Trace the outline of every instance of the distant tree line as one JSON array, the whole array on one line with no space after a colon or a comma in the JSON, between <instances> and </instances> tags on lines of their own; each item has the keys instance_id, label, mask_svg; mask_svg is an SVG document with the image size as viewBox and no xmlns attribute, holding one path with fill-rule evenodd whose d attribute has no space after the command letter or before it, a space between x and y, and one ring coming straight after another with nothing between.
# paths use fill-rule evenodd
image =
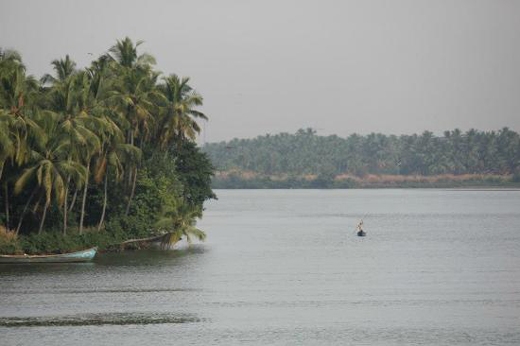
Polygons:
<instances>
[{"instance_id":1,"label":"distant tree line","mask_svg":"<svg viewBox=\"0 0 520 346\"><path fill-rule=\"evenodd\" d=\"M200 130L196 119L207 119L197 108L202 105L202 97L189 84L189 78L182 78L174 74L163 76L154 69L155 59L150 55L136 53L140 42L134 44L128 37L118 42L85 69L78 69L69 56L51 62L55 73L45 75L39 80L27 74L20 54L12 50L0 49L0 230L4 235L3 239L14 239L19 235L51 233L65 236L69 233L83 235L87 230L119 235L120 239L169 232L174 243L182 236L204 238L204 233L194 227L194 219L201 215L203 201L215 197L209 186L213 169L209 160L193 142Z\"/></svg>"},{"instance_id":2,"label":"distant tree line","mask_svg":"<svg viewBox=\"0 0 520 346\"><path fill-rule=\"evenodd\" d=\"M236 139L226 142L206 144L203 149L209 156L219 171L249 171L264 175L294 176L315 175L325 179L344 174L362 177L368 174L385 175L416 175L429 176L447 174L486 174L507 175L520 173L520 135L505 127L497 131L480 131L472 129L464 133L458 129L447 131L441 136L435 136L430 130L419 134L397 136L374 133L363 135L353 134L346 138L335 136L320 136L312 129L300 129L294 134L285 133L261 136L253 139Z\"/></svg>"}]
</instances>

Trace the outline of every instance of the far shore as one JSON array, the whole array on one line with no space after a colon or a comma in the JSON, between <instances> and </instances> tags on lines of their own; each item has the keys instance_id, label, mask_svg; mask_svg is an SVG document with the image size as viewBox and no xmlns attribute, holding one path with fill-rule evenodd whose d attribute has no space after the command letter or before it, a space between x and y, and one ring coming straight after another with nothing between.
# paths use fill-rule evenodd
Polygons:
<instances>
[{"instance_id":1,"label":"far shore","mask_svg":"<svg viewBox=\"0 0 520 346\"><path fill-rule=\"evenodd\" d=\"M234 170L235 171L217 171L211 186L216 189L225 189L272 188L276 189L293 188L407 188L435 188L466 189L495 189L499 190L510 189L515 190L520 188L520 181L513 175L481 174L447 174L426 176L422 175L378 175L370 174L363 176L358 176L347 174L335 176L311 175L262 175L251 171L246 172Z\"/></svg>"}]
</instances>

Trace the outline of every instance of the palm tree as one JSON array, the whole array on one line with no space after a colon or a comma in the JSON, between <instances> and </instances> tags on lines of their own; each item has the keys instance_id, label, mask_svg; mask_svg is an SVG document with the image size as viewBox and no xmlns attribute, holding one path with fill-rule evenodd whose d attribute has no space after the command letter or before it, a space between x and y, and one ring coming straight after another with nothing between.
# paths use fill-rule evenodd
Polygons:
<instances>
[{"instance_id":1,"label":"palm tree","mask_svg":"<svg viewBox=\"0 0 520 346\"><path fill-rule=\"evenodd\" d=\"M113 89L110 94L109 105L115 107L126 121L120 124L126 131L126 143L138 146L141 150L150 137L152 127L154 123L154 114L156 107L153 100L160 98L161 94L156 90L156 82L159 74L151 70L151 66L155 63L155 59L147 54L137 55L137 48L142 42L138 41L135 45L128 37L121 41L109 49L109 56L112 60L113 73L119 76L113 83ZM139 162L135 162L133 169L127 170L127 185L130 189L125 215L128 215L135 192Z\"/></svg>"},{"instance_id":2,"label":"palm tree","mask_svg":"<svg viewBox=\"0 0 520 346\"><path fill-rule=\"evenodd\" d=\"M6 122L0 120L0 188L2 184L3 186L4 202L5 206L6 228L9 229L10 224L9 201L9 191L8 184L7 180L2 181L3 172L5 163L14 153L14 146L9 135L10 135L10 130ZM2 111L0 108L0 115Z\"/></svg>"},{"instance_id":3,"label":"palm tree","mask_svg":"<svg viewBox=\"0 0 520 346\"><path fill-rule=\"evenodd\" d=\"M130 38L126 37L126 38L122 40L118 40L116 44L109 49L109 57L119 65L119 66L130 69L137 69L141 68L148 69L150 65L155 65L155 58L149 54L145 54L137 55L137 47L141 45L145 41L137 41L135 46Z\"/></svg>"},{"instance_id":4,"label":"palm tree","mask_svg":"<svg viewBox=\"0 0 520 346\"><path fill-rule=\"evenodd\" d=\"M118 42L87 69L79 70L69 56L52 61L53 72L38 81L27 75L20 55L13 51L0 50L0 194L6 197L0 201L2 221L10 218L19 224L16 228L18 233L30 212L39 217L38 233L57 219L49 217L51 210L61 211L63 218L63 233L67 233L70 211L74 210L78 213L79 233L83 232L84 226L93 224L88 216L90 195L93 191L100 197L98 230L102 228L106 214L111 208L110 202L111 190L124 179L122 188L128 198L118 201L128 215L134 197L143 150L160 152L156 163L169 162L169 167L149 168L154 174L145 174L154 180L159 173L169 185L163 190L168 195L167 202L158 204L177 204L165 209L159 227L170 234L170 241L186 236L189 241L195 237L203 240L206 234L195 227L195 218L201 214L200 208L193 208L187 194L183 195L182 187L192 183L178 179L181 174L174 170L173 144L191 143L200 130L197 120L208 118L196 108L202 105L202 97L190 87L189 79L170 74L158 88L159 73L152 68L155 62L151 55L137 53L142 42L133 43L128 37ZM174 172L169 177L163 171Z\"/></svg>"},{"instance_id":5,"label":"palm tree","mask_svg":"<svg viewBox=\"0 0 520 346\"><path fill-rule=\"evenodd\" d=\"M97 184L104 180L104 192L102 212L98 225L98 231L100 230L104 222L107 204L108 192L108 186L109 170L111 166L114 170L115 181L118 182L122 179L125 168L129 162L138 162L141 158L141 150L134 146L123 142L123 136L122 135L115 135L108 138L103 142L103 148L100 155L97 158L94 170L94 178Z\"/></svg>"},{"instance_id":6,"label":"palm tree","mask_svg":"<svg viewBox=\"0 0 520 346\"><path fill-rule=\"evenodd\" d=\"M60 81L65 81L69 77L75 73L76 69L76 63L70 59L69 55L66 55L65 59L57 59L52 61L51 63L56 74L56 77L48 74L44 75L41 80L44 85L49 82L53 84Z\"/></svg>"},{"instance_id":7,"label":"palm tree","mask_svg":"<svg viewBox=\"0 0 520 346\"><path fill-rule=\"evenodd\" d=\"M137 55L137 47L143 43L139 41L134 45L132 41L127 37L110 48L108 57L112 60L111 68L114 75L117 75L112 86L113 90L110 97L110 104L116 107L127 121L127 143L134 145L137 138L137 144L140 148L148 138L150 134L150 130L154 120L153 115L155 107L153 100L161 96L156 89L156 82L159 74L153 71L151 66L155 64L155 59L148 54Z\"/></svg>"},{"instance_id":8,"label":"palm tree","mask_svg":"<svg viewBox=\"0 0 520 346\"><path fill-rule=\"evenodd\" d=\"M12 167L20 167L28 161L30 154L30 139L38 140L42 134L38 125L34 122L32 118L35 111L33 102L37 93L38 84L32 76L26 76L24 67L21 57L16 51L4 50L0 49L0 185L3 189L6 218L7 227L9 224L9 181L6 179L2 180L6 162Z\"/></svg>"},{"instance_id":9,"label":"palm tree","mask_svg":"<svg viewBox=\"0 0 520 346\"><path fill-rule=\"evenodd\" d=\"M10 129L7 121L1 120L4 118L3 114L3 110L0 110L0 182L2 179L3 169L6 161L11 157L12 157L15 151L14 144L10 135Z\"/></svg>"},{"instance_id":10,"label":"palm tree","mask_svg":"<svg viewBox=\"0 0 520 346\"><path fill-rule=\"evenodd\" d=\"M164 212L162 218L154 225L159 231L166 232L162 239L162 245L165 247L171 247L181 240L184 235L190 245L192 242L192 237L194 237L201 241L205 241L206 233L196 227L196 218L201 218L201 210L193 207L182 202L175 208L173 208Z\"/></svg>"},{"instance_id":11,"label":"palm tree","mask_svg":"<svg viewBox=\"0 0 520 346\"><path fill-rule=\"evenodd\" d=\"M164 79L165 83L159 86L159 89L164 96L165 103L164 110L159 118L157 127L158 135L155 137L158 138L161 149L166 149L173 139L178 144L187 139L194 140L197 134L200 133L200 128L196 120L198 119L207 120L207 117L201 112L196 110L195 107L203 105L203 97L188 85L189 77L179 78L176 74L172 74Z\"/></svg>"},{"instance_id":12,"label":"palm tree","mask_svg":"<svg viewBox=\"0 0 520 346\"><path fill-rule=\"evenodd\" d=\"M114 89L110 94L110 103L118 109L126 121L121 126L127 125L127 143L138 146L142 148L146 141L150 138L152 126L154 122L154 112L156 108L152 98L157 98L159 94L155 88L155 85L158 75L154 73L149 73L137 70L138 71L127 71L121 75L115 83Z\"/></svg>"},{"instance_id":13,"label":"palm tree","mask_svg":"<svg viewBox=\"0 0 520 346\"><path fill-rule=\"evenodd\" d=\"M10 152L9 156L13 158L17 165L22 165L27 159L29 153L28 142L28 138L31 132L36 132L36 136L42 135L38 126L32 119L31 114L33 105L33 101L36 95L38 87L37 81L31 76L25 76L25 67L21 62L21 58L16 52L10 51L2 51L0 48L0 109L2 109L0 116L0 122L4 124L5 130L1 139L5 145L2 156Z\"/></svg>"},{"instance_id":14,"label":"palm tree","mask_svg":"<svg viewBox=\"0 0 520 346\"><path fill-rule=\"evenodd\" d=\"M74 64L68 57L64 60L55 60L53 64L57 78L48 79L53 83L49 92L50 106L59 117L58 123L60 132L67 137L71 145L67 160L82 162L87 171L85 177L80 217L79 232L82 233L89 179L91 158L98 152L101 146L99 131L103 128L104 122L90 114L92 110L96 105L97 100L90 95L91 85L90 74L86 71L74 72ZM63 213L63 233L67 233L68 211L68 193L70 185L70 177L66 177L66 183Z\"/></svg>"},{"instance_id":15,"label":"palm tree","mask_svg":"<svg viewBox=\"0 0 520 346\"><path fill-rule=\"evenodd\" d=\"M44 200L44 205L39 229L38 233L41 233L45 222L47 212L52 202L55 202L60 209L64 204L66 193L66 186L65 182L67 177L71 177L78 187L85 180L86 172L85 167L78 162L71 160L68 153L71 149L71 141L65 136L61 136L59 130L57 121L48 116L45 120L46 124L45 129L48 135L32 152L30 165L17 180L15 184L15 194L19 194L31 181L36 181L36 189L41 190ZM23 217L22 215L17 231L19 231Z\"/></svg>"}]
</instances>

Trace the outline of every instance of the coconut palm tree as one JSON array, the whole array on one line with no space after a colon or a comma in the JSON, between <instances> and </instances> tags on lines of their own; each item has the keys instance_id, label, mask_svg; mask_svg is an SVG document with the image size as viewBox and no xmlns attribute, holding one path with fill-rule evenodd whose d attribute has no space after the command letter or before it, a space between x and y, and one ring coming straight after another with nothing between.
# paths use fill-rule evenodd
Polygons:
<instances>
[{"instance_id":1,"label":"coconut palm tree","mask_svg":"<svg viewBox=\"0 0 520 346\"><path fill-rule=\"evenodd\" d=\"M170 247L174 245L184 236L190 245L192 242L192 237L194 237L201 241L205 241L206 233L196 227L196 218L201 218L201 210L188 205L180 201L180 204L175 207L165 211L162 218L154 226L160 231L165 233L162 239L162 245L165 247Z\"/></svg>"},{"instance_id":2,"label":"coconut palm tree","mask_svg":"<svg viewBox=\"0 0 520 346\"><path fill-rule=\"evenodd\" d=\"M33 101L37 95L38 83L32 76L26 76L21 57L16 51L4 50L0 49L0 186L3 190L6 220L9 227L9 196L9 179L3 179L5 164L12 168L22 166L28 161L30 154L30 140L37 140L43 135L37 123L33 120L33 116L36 111Z\"/></svg>"},{"instance_id":3,"label":"coconut palm tree","mask_svg":"<svg viewBox=\"0 0 520 346\"><path fill-rule=\"evenodd\" d=\"M139 55L137 53L137 47L141 45L145 41L138 41L134 44L130 38L128 36L122 40L118 40L116 44L110 48L108 56L120 66L125 68L132 69L139 69L141 68L148 69L150 65L155 65L156 62L154 57L146 53Z\"/></svg>"},{"instance_id":4,"label":"coconut palm tree","mask_svg":"<svg viewBox=\"0 0 520 346\"><path fill-rule=\"evenodd\" d=\"M117 182L121 181L125 170L125 166L131 166L127 163L134 162L139 162L141 159L141 150L138 148L132 145L124 143L124 135L120 132L118 133L106 138L103 142L103 147L100 153L95 160L94 175L94 179L97 184L104 180L104 192L102 212L98 225L98 230L100 230L104 222L107 204L108 192L109 169L113 168L115 180Z\"/></svg>"},{"instance_id":5,"label":"coconut palm tree","mask_svg":"<svg viewBox=\"0 0 520 346\"><path fill-rule=\"evenodd\" d=\"M197 134L200 133L200 128L196 120L198 119L207 120L207 117L201 112L194 108L203 105L203 98L188 84L189 78L179 78L176 74L172 74L164 79L164 84L159 85L159 89L164 96L165 104L160 117L157 122L157 129L158 133L156 137L162 150L166 149L173 140L178 144L187 139L194 140Z\"/></svg>"},{"instance_id":6,"label":"coconut palm tree","mask_svg":"<svg viewBox=\"0 0 520 346\"><path fill-rule=\"evenodd\" d=\"M81 207L79 230L82 234L89 178L91 158L101 149L100 131L104 130L105 123L100 119L91 115L97 104L97 99L91 96L91 81L90 74L86 71L80 71L74 72L73 68L75 64L68 57L64 60L57 60L53 62L56 78L47 78L53 85L48 93L49 105L58 116L58 124L60 133L67 137L71 145L67 160L82 162L87 171L83 185L83 195ZM66 183L63 213L63 233L67 233L68 211L68 195L71 179L67 176Z\"/></svg>"},{"instance_id":7,"label":"coconut palm tree","mask_svg":"<svg viewBox=\"0 0 520 346\"><path fill-rule=\"evenodd\" d=\"M121 115L126 120L118 125L126 131L126 143L137 146L141 149L150 138L155 120L153 115L158 111L154 101L162 97L155 87L159 74L153 71L151 67L155 63L155 59L147 54L137 55L137 48L142 42L133 43L128 37L118 42L109 51L109 56L112 60L111 68L114 74L119 77L114 80L108 101L109 106L114 107ZM135 192L139 162L135 162L132 169L127 169L127 185L130 189L125 214L128 215Z\"/></svg>"},{"instance_id":8,"label":"coconut palm tree","mask_svg":"<svg viewBox=\"0 0 520 346\"><path fill-rule=\"evenodd\" d=\"M9 154L14 160L17 165L21 165L25 162L30 151L28 145L28 138L31 132L35 132L36 137L42 134L38 126L32 119L31 114L33 111L33 101L36 96L38 88L38 82L31 76L26 76L25 72L25 68L18 53L11 51L4 51L0 49L0 110L0 121L6 129L1 139L5 145L3 155Z\"/></svg>"},{"instance_id":9,"label":"coconut palm tree","mask_svg":"<svg viewBox=\"0 0 520 346\"><path fill-rule=\"evenodd\" d=\"M68 176L74 181L77 186L81 186L87 173L85 168L81 163L71 160L69 153L72 144L67 136L63 136L59 130L59 126L56 118L46 117L44 128L48 136L36 146L31 153L31 160L29 165L17 180L15 184L15 194L19 194L22 190L28 186L29 182L35 182L36 187L34 191L40 190L44 203L38 234L42 232L48 210L52 202L55 202L59 208L63 207L66 194L66 186L65 182ZM19 231L23 217L22 215L17 231Z\"/></svg>"},{"instance_id":10,"label":"coconut palm tree","mask_svg":"<svg viewBox=\"0 0 520 346\"><path fill-rule=\"evenodd\" d=\"M12 140L9 126L7 121L1 120L4 116L3 115L4 111L0 110L0 181L2 180L3 170L5 164L8 159L14 155L15 149L14 144Z\"/></svg>"},{"instance_id":11,"label":"coconut palm tree","mask_svg":"<svg viewBox=\"0 0 520 346\"><path fill-rule=\"evenodd\" d=\"M56 76L53 76L49 74L45 74L40 81L44 84L51 82L50 83L54 84L60 81L64 81L72 75L73 75L76 70L76 63L70 59L69 55L66 55L65 59L57 59L52 61L51 63L55 72Z\"/></svg>"}]
</instances>

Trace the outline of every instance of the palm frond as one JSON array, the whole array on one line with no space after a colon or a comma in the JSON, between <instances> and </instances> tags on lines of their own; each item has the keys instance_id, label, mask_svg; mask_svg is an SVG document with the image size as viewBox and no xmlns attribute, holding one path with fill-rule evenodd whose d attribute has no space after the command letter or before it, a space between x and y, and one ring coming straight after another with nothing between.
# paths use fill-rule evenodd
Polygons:
<instances>
[{"instance_id":1,"label":"palm frond","mask_svg":"<svg viewBox=\"0 0 520 346\"><path fill-rule=\"evenodd\" d=\"M20 193L27 185L30 180L34 175L35 170L36 171L37 167L33 167L26 169L22 174L17 180L15 184L15 188L14 191L16 195L20 194Z\"/></svg>"}]
</instances>

